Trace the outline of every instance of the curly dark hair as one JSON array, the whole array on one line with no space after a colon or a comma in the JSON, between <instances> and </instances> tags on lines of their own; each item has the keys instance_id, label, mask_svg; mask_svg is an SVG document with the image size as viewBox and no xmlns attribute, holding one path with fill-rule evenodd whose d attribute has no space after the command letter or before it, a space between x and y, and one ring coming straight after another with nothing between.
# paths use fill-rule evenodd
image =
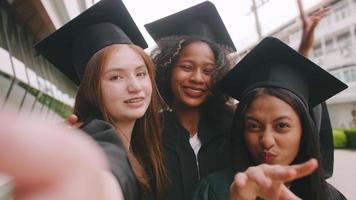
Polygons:
<instances>
[{"instance_id":1,"label":"curly dark hair","mask_svg":"<svg viewBox=\"0 0 356 200\"><path fill-rule=\"evenodd\" d=\"M186 46L195 42L204 42L208 44L213 52L216 59L216 66L212 74L212 82L210 90L210 94L206 101L204 102L202 111L204 115L212 117L217 120L221 119L221 116L228 111L232 111L230 107L225 104L230 99L214 84L218 81L230 70L231 64L230 60L228 60L227 55L233 51L231 48L217 44L206 39L192 36L170 36L160 39L157 43L158 47L152 51L151 56L153 61L156 66L156 82L160 93L170 108L172 108L174 97L171 90L171 84L170 82L172 70L179 57L181 50ZM210 112L206 112L208 108Z\"/></svg>"}]
</instances>

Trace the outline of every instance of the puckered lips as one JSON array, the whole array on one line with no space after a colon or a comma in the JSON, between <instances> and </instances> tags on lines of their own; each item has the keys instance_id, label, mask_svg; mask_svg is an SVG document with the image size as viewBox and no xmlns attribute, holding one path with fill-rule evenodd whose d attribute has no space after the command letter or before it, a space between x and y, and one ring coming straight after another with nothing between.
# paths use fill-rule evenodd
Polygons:
<instances>
[{"instance_id":1,"label":"puckered lips","mask_svg":"<svg viewBox=\"0 0 356 200\"><path fill-rule=\"evenodd\" d=\"M269 163L273 162L273 161L277 156L277 154L273 152L265 150L264 149L263 155L263 159L265 163Z\"/></svg>"}]
</instances>

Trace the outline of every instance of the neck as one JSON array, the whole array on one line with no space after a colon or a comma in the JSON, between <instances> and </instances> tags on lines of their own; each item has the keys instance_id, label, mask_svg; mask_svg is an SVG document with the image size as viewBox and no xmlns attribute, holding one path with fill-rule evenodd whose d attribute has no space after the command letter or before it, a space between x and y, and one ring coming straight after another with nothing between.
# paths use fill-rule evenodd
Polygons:
<instances>
[{"instance_id":1,"label":"neck","mask_svg":"<svg viewBox=\"0 0 356 200\"><path fill-rule=\"evenodd\" d=\"M117 131L119 136L123 142L125 146L127 151L129 151L130 147L131 138L133 130L135 123L136 120L131 120L133 121L125 121L115 122L115 124L114 125Z\"/></svg>"},{"instance_id":2,"label":"neck","mask_svg":"<svg viewBox=\"0 0 356 200\"><path fill-rule=\"evenodd\" d=\"M198 130L198 126L201 114L201 113L200 109L182 108L176 108L175 110L178 120L185 129L188 130L189 133L191 137L195 135L193 134L196 134Z\"/></svg>"}]
</instances>

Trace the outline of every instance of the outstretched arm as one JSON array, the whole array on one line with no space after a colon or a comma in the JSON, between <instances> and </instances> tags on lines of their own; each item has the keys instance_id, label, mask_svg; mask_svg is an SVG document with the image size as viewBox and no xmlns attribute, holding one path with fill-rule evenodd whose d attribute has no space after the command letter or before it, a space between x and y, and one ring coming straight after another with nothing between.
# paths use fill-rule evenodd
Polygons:
<instances>
[{"instance_id":1,"label":"outstretched arm","mask_svg":"<svg viewBox=\"0 0 356 200\"><path fill-rule=\"evenodd\" d=\"M264 199L278 200L282 200L286 199L295 200L300 199L288 189L285 185L286 183L310 174L316 169L318 165L316 159L312 159L302 164L288 166L276 165L271 165L263 164L253 167L248 168L245 172L237 173L235 177L233 182L230 187L230 200L254 200L258 197L262 197Z\"/></svg>"},{"instance_id":2,"label":"outstretched arm","mask_svg":"<svg viewBox=\"0 0 356 200\"><path fill-rule=\"evenodd\" d=\"M303 28L301 41L300 44L298 51L307 58L310 51L310 49L313 47L314 43L314 35L315 29L319 23L321 19L322 19L327 15L329 14L330 8L322 8L308 16L305 12L303 7L302 0L297 0L298 9L300 14L300 17L302 21L302 28Z\"/></svg>"},{"instance_id":3,"label":"outstretched arm","mask_svg":"<svg viewBox=\"0 0 356 200\"><path fill-rule=\"evenodd\" d=\"M81 199L85 200L108 199L122 199L120 187L111 173L103 152L96 144L93 140L78 130L69 128L63 125L54 124L52 122L19 118L14 114L10 112L0 112L0 146L2 147L0 153L0 172L11 177L15 188L13 192L15 199L24 199L28 200L37 199Z\"/></svg>"}]
</instances>

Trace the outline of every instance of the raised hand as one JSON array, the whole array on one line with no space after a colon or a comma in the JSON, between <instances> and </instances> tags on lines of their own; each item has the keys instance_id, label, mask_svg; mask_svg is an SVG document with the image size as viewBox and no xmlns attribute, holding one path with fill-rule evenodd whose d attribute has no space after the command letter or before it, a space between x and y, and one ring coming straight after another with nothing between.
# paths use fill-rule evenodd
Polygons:
<instances>
[{"instance_id":1,"label":"raised hand","mask_svg":"<svg viewBox=\"0 0 356 200\"><path fill-rule=\"evenodd\" d=\"M295 200L300 199L287 188L285 184L291 181L302 177L310 174L316 169L318 165L316 159L312 159L302 164L288 166L263 164L253 167L248 168L245 172L237 173L235 177L233 182L230 187L230 200L255 200L258 196L264 199L275 200L282 200L286 199L291 200Z\"/></svg>"},{"instance_id":2,"label":"raised hand","mask_svg":"<svg viewBox=\"0 0 356 200\"><path fill-rule=\"evenodd\" d=\"M307 57L311 48L313 47L314 43L314 34L316 26L319 24L320 20L324 18L325 16L329 14L330 10L330 8L322 8L316 11L310 15L308 16L305 12L303 7L302 0L297 0L298 9L300 14L300 17L302 21L302 25L303 29L302 36L300 44L299 49L298 51L302 54Z\"/></svg>"}]
</instances>

